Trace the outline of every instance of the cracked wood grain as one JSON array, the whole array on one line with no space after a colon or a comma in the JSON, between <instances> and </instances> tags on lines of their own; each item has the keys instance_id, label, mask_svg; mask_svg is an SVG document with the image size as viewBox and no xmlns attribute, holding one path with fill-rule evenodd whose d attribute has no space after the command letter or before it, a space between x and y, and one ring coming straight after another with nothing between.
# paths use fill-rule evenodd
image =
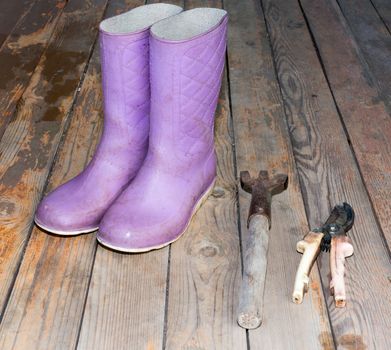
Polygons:
<instances>
[{"instance_id":1,"label":"cracked wood grain","mask_svg":"<svg viewBox=\"0 0 391 350\"><path fill-rule=\"evenodd\" d=\"M12 121L8 124L0 143L1 162L0 167L0 195L2 207L7 209L3 213L3 221L0 231L0 261L1 259L0 277L2 281L0 288L0 306L5 305L32 229L34 212L43 190L61 138L67 124L74 97L88 60L93 43L96 37L96 29L105 8L106 0L83 2L74 0L69 2L57 24L48 47L41 59L22 98L23 102ZM7 338L13 334L7 331Z\"/></svg>"},{"instance_id":2,"label":"cracked wood grain","mask_svg":"<svg viewBox=\"0 0 391 350\"><path fill-rule=\"evenodd\" d=\"M0 70L1 74L0 87L0 109L2 112L2 117L0 120L0 139L8 123L13 119L14 115L19 109L23 108L24 100L21 98L28 85L34 71L37 66L54 30L66 4L65 0L40 0L31 2L31 6L16 24L12 31L5 40L0 49ZM10 1L10 3L18 3L18 1Z\"/></svg>"},{"instance_id":3,"label":"cracked wood grain","mask_svg":"<svg viewBox=\"0 0 391 350\"><path fill-rule=\"evenodd\" d=\"M382 312L384 305L383 300L390 300L391 291L385 277L391 273L388 250L385 244L357 165L346 137L345 132L300 8L295 0L262 1L269 30L277 72L284 100L288 123L291 127L291 139L302 186L310 227L316 227L328 216L329 208L340 202L347 201L355 210L357 219L353 228L349 233L354 248L355 254L346 261L347 274L345 279L347 300L345 309L336 309L328 288L329 280L328 254L324 252L318 260L335 340L339 346L343 337L348 334L358 336L368 348L388 348L390 343L385 335L391 323L391 314Z\"/></svg>"},{"instance_id":4,"label":"cracked wood grain","mask_svg":"<svg viewBox=\"0 0 391 350\"><path fill-rule=\"evenodd\" d=\"M169 296L168 300L167 333L166 349L185 349L189 348L204 349L247 349L245 331L239 327L236 322L237 303L240 278L240 250L237 226L236 195L236 182L234 170L232 140L227 74L225 69L218 105L215 116L215 146L217 158L217 177L215 187L211 195L199 210L192 221L184 236L171 247ZM197 1L185 1L185 9L200 7L222 7L221 1Z\"/></svg>"},{"instance_id":5,"label":"cracked wood grain","mask_svg":"<svg viewBox=\"0 0 391 350\"><path fill-rule=\"evenodd\" d=\"M375 79L368 78L368 83L378 87L382 98L385 102L389 111L391 112L391 87L390 83L391 77L391 57L390 53L391 43L391 37L390 32L372 4L370 0L337 0L338 3L355 39L359 45L364 58L373 74Z\"/></svg>"},{"instance_id":6,"label":"cracked wood grain","mask_svg":"<svg viewBox=\"0 0 391 350\"><path fill-rule=\"evenodd\" d=\"M240 276L240 252L236 213L236 183L234 171L232 140L231 132L227 74L225 72L215 117L215 146L217 158L217 176L215 188L212 193L194 217L184 236L171 246L170 276L167 323L167 349L183 349L187 348L208 349L247 349L245 331L236 324L236 315ZM198 7L221 7L221 1L185 1L186 9Z\"/></svg>"},{"instance_id":7,"label":"cracked wood grain","mask_svg":"<svg viewBox=\"0 0 391 350\"><path fill-rule=\"evenodd\" d=\"M320 0L314 1L302 1L304 10L306 14L320 53L326 74L331 87L345 126L365 183L388 246L391 247L391 230L389 198L391 197L391 173L389 167L391 160L391 119L386 107L377 90L374 86L368 83L366 77L371 75L357 44L350 34L348 27L336 3ZM324 13L322 17L315 20L314 15L319 12Z\"/></svg>"},{"instance_id":8,"label":"cracked wood grain","mask_svg":"<svg viewBox=\"0 0 391 350\"><path fill-rule=\"evenodd\" d=\"M123 254L98 246L89 290L77 349L163 349L167 283L167 276L169 253L168 247L143 254ZM134 6L143 4L143 1L133 1ZM163 1L175 4L179 1Z\"/></svg>"},{"instance_id":9,"label":"cracked wood grain","mask_svg":"<svg viewBox=\"0 0 391 350\"><path fill-rule=\"evenodd\" d=\"M299 306L290 301L296 270L301 256L296 251L296 243L308 232L308 228L298 176L295 164L278 84L274 71L272 56L262 10L258 2L249 0L239 2L233 1L224 1L225 7L229 12L231 20L229 33L228 56L232 109L234 124L237 166L239 170L248 170L255 174L261 169L268 170L271 174L280 173L288 174L289 182L287 190L273 198L271 230L269 234L269 249L264 302L263 324L256 330L249 332L250 349L302 349L306 348L317 349L334 349L333 340L320 280L317 269L312 269L309 294L303 304ZM247 235L246 222L250 195L240 192L240 210L242 242L246 242Z\"/></svg>"},{"instance_id":10,"label":"cracked wood grain","mask_svg":"<svg viewBox=\"0 0 391 350\"><path fill-rule=\"evenodd\" d=\"M1 348L26 348L28 344L41 349L67 349L76 347L78 340L88 288L95 288L94 284L90 284L90 278L95 257L96 247L95 234L66 238L47 234L34 226L5 314L0 332ZM96 45L72 113L70 124L59 147L58 154L49 178L47 192L68 180L83 170L92 156L99 138L103 120L99 52L99 47ZM105 12L106 17L123 12L143 3L137 1L111 1ZM98 22L91 24L91 32L97 34ZM139 269L142 263L130 264L129 270ZM88 335L93 338L93 334Z\"/></svg>"}]
</instances>

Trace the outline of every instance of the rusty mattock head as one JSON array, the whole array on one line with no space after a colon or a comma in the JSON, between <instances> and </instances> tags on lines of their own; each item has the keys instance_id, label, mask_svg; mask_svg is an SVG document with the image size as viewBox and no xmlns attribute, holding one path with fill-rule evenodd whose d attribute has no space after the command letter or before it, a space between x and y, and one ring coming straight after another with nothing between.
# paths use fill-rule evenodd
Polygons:
<instances>
[{"instance_id":1,"label":"rusty mattock head","mask_svg":"<svg viewBox=\"0 0 391 350\"><path fill-rule=\"evenodd\" d=\"M268 217L269 229L271 225L271 200L272 196L286 190L288 183L288 176L284 174L278 174L269 179L269 171L260 171L257 178L251 178L249 171L240 171L240 180L242 189L249 193L253 194L252 195L248 218L247 225L249 225L251 218L256 215L262 215Z\"/></svg>"}]
</instances>

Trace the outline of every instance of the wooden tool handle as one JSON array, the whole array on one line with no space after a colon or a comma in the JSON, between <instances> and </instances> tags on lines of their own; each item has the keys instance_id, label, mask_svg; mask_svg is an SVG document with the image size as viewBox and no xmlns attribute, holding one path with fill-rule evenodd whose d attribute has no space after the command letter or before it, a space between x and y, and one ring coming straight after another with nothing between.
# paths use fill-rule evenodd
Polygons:
<instances>
[{"instance_id":1,"label":"wooden tool handle","mask_svg":"<svg viewBox=\"0 0 391 350\"><path fill-rule=\"evenodd\" d=\"M311 267L316 259L317 255L319 254L321 241L324 233L309 232L303 239L297 243L297 251L303 254L296 275L294 289L292 297L293 302L297 304L302 304L304 292L308 291L309 285L309 274Z\"/></svg>"},{"instance_id":2,"label":"wooden tool handle","mask_svg":"<svg viewBox=\"0 0 391 350\"><path fill-rule=\"evenodd\" d=\"M346 303L346 293L344 277L345 271L345 258L351 256L353 253L353 247L350 240L348 236L336 236L332 238L331 242L330 257L330 268L331 274L330 289L332 296L334 294L335 306L340 308L345 307Z\"/></svg>"},{"instance_id":3,"label":"wooden tool handle","mask_svg":"<svg viewBox=\"0 0 391 350\"><path fill-rule=\"evenodd\" d=\"M262 322L263 310L263 300L267 263L269 221L267 217L262 215L254 215L251 219L249 225L249 232L248 239L246 243L245 252L243 262L243 276L240 293L238 319L238 324L242 327L248 329L254 329L260 326Z\"/></svg>"}]
</instances>

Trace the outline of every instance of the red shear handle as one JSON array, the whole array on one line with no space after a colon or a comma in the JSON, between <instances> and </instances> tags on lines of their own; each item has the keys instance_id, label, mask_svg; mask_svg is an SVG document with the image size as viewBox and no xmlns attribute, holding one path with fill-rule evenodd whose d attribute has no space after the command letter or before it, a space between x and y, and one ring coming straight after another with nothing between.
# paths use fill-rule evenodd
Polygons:
<instances>
[{"instance_id":1,"label":"red shear handle","mask_svg":"<svg viewBox=\"0 0 391 350\"><path fill-rule=\"evenodd\" d=\"M331 279L330 284L330 291L334 298L336 307L345 307L346 303L346 293L344 277L345 271L345 258L351 256L354 251L349 237L341 235L343 236L334 236L331 241L330 260Z\"/></svg>"}]
</instances>

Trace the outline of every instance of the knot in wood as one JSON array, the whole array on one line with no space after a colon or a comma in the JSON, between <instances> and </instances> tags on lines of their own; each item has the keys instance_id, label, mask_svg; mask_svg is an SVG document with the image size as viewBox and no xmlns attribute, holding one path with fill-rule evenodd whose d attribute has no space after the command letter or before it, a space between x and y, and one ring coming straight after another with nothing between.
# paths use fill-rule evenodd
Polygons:
<instances>
[{"instance_id":1,"label":"knot in wood","mask_svg":"<svg viewBox=\"0 0 391 350\"><path fill-rule=\"evenodd\" d=\"M212 193L212 196L216 198L220 198L224 196L225 194L225 190L223 188L219 187L215 187Z\"/></svg>"},{"instance_id":2,"label":"knot in wood","mask_svg":"<svg viewBox=\"0 0 391 350\"><path fill-rule=\"evenodd\" d=\"M201 255L205 257L213 257L218 253L218 249L214 246L208 245L210 246L205 246L201 248L199 252L200 254Z\"/></svg>"}]
</instances>

